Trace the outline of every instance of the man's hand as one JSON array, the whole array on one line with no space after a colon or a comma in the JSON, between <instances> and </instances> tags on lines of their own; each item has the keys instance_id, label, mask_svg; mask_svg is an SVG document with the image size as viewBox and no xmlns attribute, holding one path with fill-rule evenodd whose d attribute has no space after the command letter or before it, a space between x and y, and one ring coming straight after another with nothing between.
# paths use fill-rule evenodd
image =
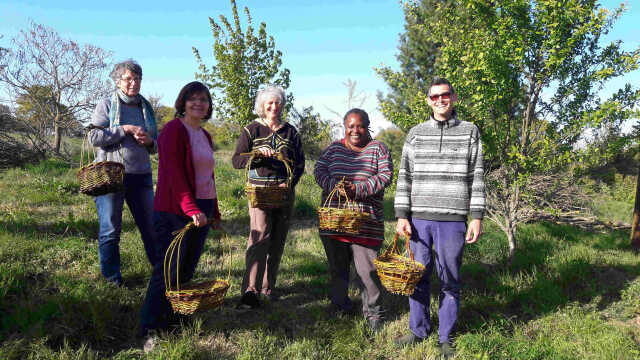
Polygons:
<instances>
[{"instance_id":1,"label":"man's hand","mask_svg":"<svg viewBox=\"0 0 640 360\"><path fill-rule=\"evenodd\" d=\"M465 238L466 242L470 244L475 243L479 238L482 233L482 220L480 219L472 219L470 223L469 224L467 232Z\"/></svg>"},{"instance_id":2,"label":"man's hand","mask_svg":"<svg viewBox=\"0 0 640 360\"><path fill-rule=\"evenodd\" d=\"M404 218L398 218L398 220L396 226L396 232L401 235L408 234L409 236L412 234L411 225L408 219Z\"/></svg>"}]
</instances>

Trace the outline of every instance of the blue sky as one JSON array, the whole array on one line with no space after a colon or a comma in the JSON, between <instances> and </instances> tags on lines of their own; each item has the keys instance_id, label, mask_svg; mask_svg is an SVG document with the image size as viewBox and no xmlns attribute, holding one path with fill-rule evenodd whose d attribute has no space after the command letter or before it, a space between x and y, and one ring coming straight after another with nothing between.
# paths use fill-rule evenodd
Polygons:
<instances>
[{"instance_id":1,"label":"blue sky","mask_svg":"<svg viewBox=\"0 0 640 360\"><path fill-rule=\"evenodd\" d=\"M283 52L283 65L291 70L291 85L296 107L311 105L326 118L336 118L327 108L343 113L346 109L346 89L343 84L347 79L355 80L368 97L363 107L370 113L374 130L390 126L377 110L376 90L386 91L385 83L375 74L373 67L383 64L398 68L396 59L398 36L403 30L404 20L401 6L398 0L296 0L236 0L239 8L249 7L255 27L262 21L267 22L267 32L275 38L277 48ZM220 14L231 17L229 0L187 1L163 1L109 2L60 0L56 1L35 0L7 1L0 0L0 33L5 36L0 45L8 45L9 39L21 29L27 28L29 20L52 27L63 37L95 45L114 52L114 60L133 58L143 66L144 80L142 87L142 95L161 95L163 104L171 105L182 86L193 79L198 67L191 50L194 45L209 65L213 63L211 48L213 40L208 17L218 18ZM640 44L640 3L632 4L606 40L622 39L626 49L637 48ZM637 70L632 76L615 82L605 90L619 87L624 82L640 83L640 76ZM616 7L621 1L601 1L604 7Z\"/></svg>"}]
</instances>

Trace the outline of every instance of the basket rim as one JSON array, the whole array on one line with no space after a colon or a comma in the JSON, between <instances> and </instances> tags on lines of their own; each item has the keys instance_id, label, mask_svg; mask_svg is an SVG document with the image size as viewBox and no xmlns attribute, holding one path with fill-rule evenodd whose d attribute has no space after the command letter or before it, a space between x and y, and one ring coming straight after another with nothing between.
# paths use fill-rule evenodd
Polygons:
<instances>
[{"instance_id":1,"label":"basket rim","mask_svg":"<svg viewBox=\"0 0 640 360\"><path fill-rule=\"evenodd\" d=\"M97 167L104 166L104 165L115 166L124 169L125 167L122 163L118 162L110 161L105 161L107 160L99 162L89 164L82 167L78 170L78 173L84 172L90 169Z\"/></svg>"}]
</instances>

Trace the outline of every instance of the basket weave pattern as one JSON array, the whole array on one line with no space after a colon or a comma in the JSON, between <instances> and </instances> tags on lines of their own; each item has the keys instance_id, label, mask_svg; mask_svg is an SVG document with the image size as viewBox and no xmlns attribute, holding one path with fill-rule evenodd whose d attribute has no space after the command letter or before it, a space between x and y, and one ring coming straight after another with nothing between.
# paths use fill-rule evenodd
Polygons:
<instances>
[{"instance_id":1,"label":"basket weave pattern","mask_svg":"<svg viewBox=\"0 0 640 360\"><path fill-rule=\"evenodd\" d=\"M274 158L280 161L284 164L287 171L287 177L286 186L284 187L277 185L267 185L261 186L250 183L248 175L249 173L250 165L256 157L260 157L263 155L258 151L254 151L249 153L243 153L240 155L251 155L246 166L246 178L245 193L251 207L255 208L268 209L279 208L285 206L289 201L290 192L293 174L288 159L286 159L282 153L276 152Z\"/></svg>"},{"instance_id":2,"label":"basket weave pattern","mask_svg":"<svg viewBox=\"0 0 640 360\"><path fill-rule=\"evenodd\" d=\"M354 201L350 200L346 194L343 180L338 182L334 188L327 197L322 207L318 208L319 229L351 234L358 234L362 223L372 216L368 213L360 211ZM336 198L338 202L338 208L327 206Z\"/></svg>"},{"instance_id":3,"label":"basket weave pattern","mask_svg":"<svg viewBox=\"0 0 640 360\"><path fill-rule=\"evenodd\" d=\"M405 233L406 241L406 251L411 256L409 258L400 253L397 247L398 234L395 234L393 242L393 246L387 248L384 253L374 260L374 264L377 270L378 275L383 286L391 293L401 295L408 296L412 295L417 284L424 274L425 268L423 264L415 261L413 253L409 246L409 236Z\"/></svg>"},{"instance_id":4,"label":"basket weave pattern","mask_svg":"<svg viewBox=\"0 0 640 360\"><path fill-rule=\"evenodd\" d=\"M188 231L196 228L195 223L191 222L182 229L175 232L175 238L171 243L165 255L164 268L165 294L175 312L186 315L190 315L198 311L202 311L219 307L223 304L225 294L230 286L229 282L231 266L231 244L227 237L227 241L229 246L229 262L228 267L229 271L227 279L222 279L210 280L181 286L179 281L180 245ZM175 263L176 269L176 288L172 288L170 276L171 272L171 266L174 253L177 255Z\"/></svg>"},{"instance_id":5,"label":"basket weave pattern","mask_svg":"<svg viewBox=\"0 0 640 360\"><path fill-rule=\"evenodd\" d=\"M120 191L124 189L124 184L123 186L125 168L123 164L111 161L104 161L91 164L89 152L88 132L84 139L81 153L80 168L77 173L77 177L79 184L81 193L92 196L97 196ZM87 155L86 157L87 165L83 166L85 150ZM94 154L95 159L95 150L92 146Z\"/></svg>"}]
</instances>

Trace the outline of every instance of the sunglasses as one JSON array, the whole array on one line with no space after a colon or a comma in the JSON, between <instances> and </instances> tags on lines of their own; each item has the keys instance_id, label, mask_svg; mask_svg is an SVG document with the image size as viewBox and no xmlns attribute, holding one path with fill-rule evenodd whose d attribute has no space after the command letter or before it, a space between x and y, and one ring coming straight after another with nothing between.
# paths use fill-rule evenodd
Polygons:
<instances>
[{"instance_id":1,"label":"sunglasses","mask_svg":"<svg viewBox=\"0 0 640 360\"><path fill-rule=\"evenodd\" d=\"M449 92L444 92L446 93L436 94L430 95L429 97L431 101L437 101L439 97L440 98L443 100L449 100L451 96L451 93Z\"/></svg>"}]
</instances>

